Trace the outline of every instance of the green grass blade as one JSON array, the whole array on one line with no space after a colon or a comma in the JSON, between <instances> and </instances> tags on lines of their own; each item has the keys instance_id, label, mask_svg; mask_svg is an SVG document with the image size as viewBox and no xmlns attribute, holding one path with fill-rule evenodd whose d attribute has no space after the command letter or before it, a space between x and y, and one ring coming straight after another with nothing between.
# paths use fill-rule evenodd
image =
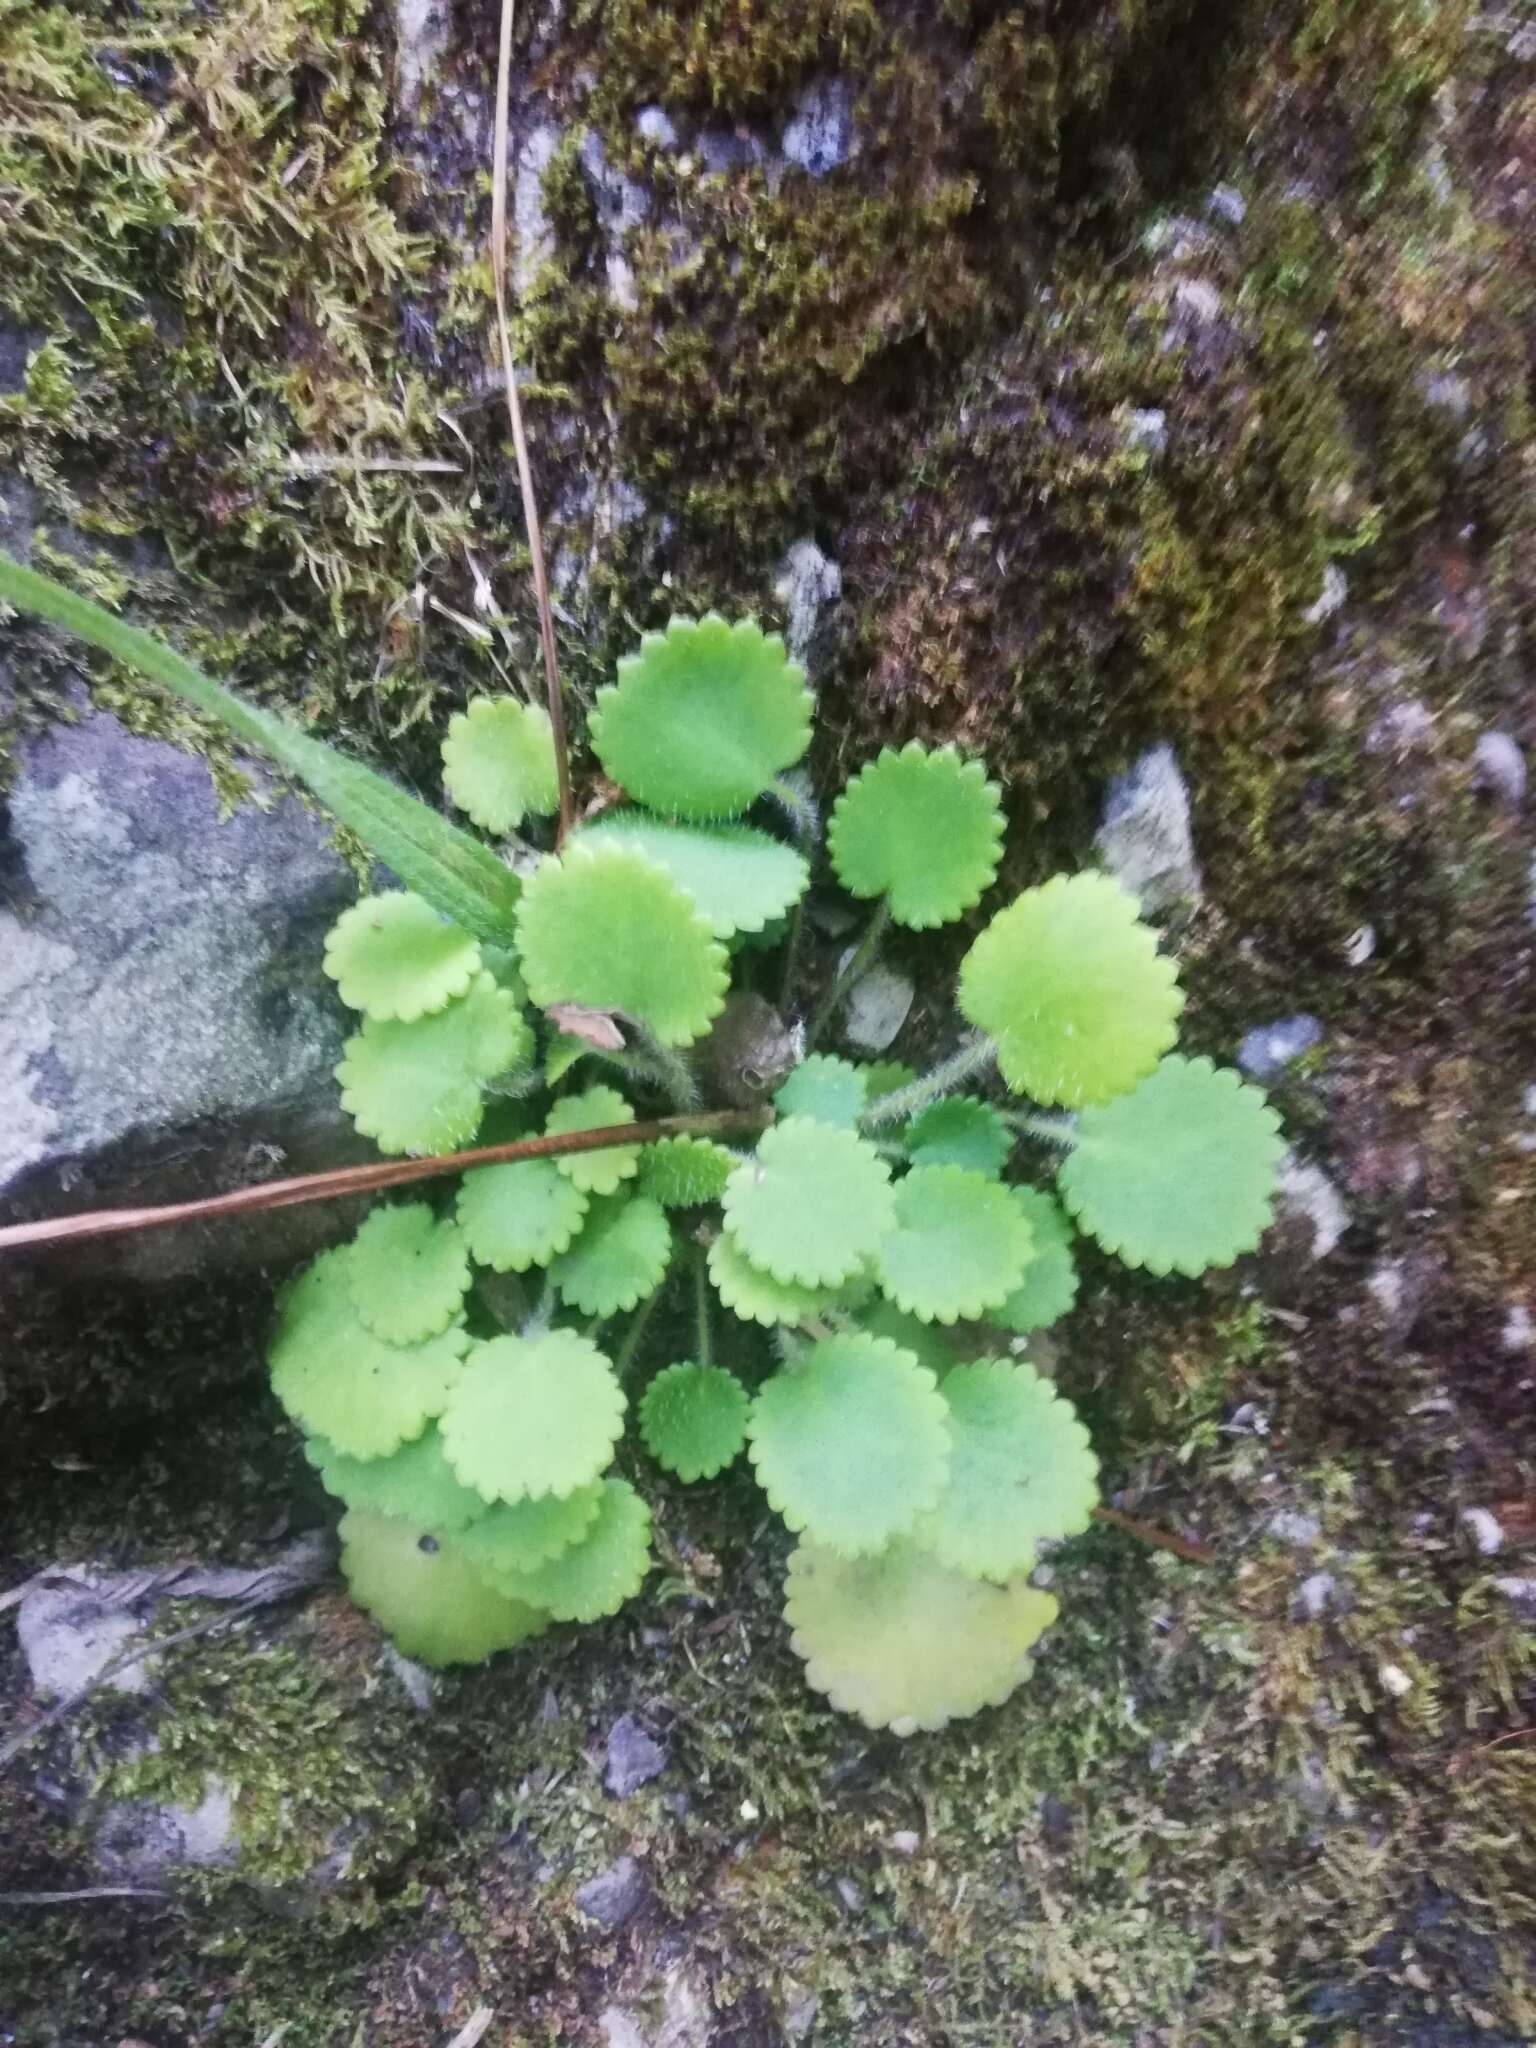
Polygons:
<instances>
[{"instance_id":1,"label":"green grass blade","mask_svg":"<svg viewBox=\"0 0 1536 2048\"><path fill-rule=\"evenodd\" d=\"M491 850L387 778L259 707L245 703L166 644L90 601L0 553L0 598L61 627L138 670L220 724L242 742L265 753L368 845L402 882L478 938L507 944L520 884Z\"/></svg>"}]
</instances>

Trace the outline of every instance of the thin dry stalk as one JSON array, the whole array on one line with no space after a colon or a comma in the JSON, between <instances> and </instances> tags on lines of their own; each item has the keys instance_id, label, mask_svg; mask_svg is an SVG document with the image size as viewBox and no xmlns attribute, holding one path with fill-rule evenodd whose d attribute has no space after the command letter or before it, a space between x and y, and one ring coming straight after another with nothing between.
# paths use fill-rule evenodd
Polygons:
<instances>
[{"instance_id":1,"label":"thin dry stalk","mask_svg":"<svg viewBox=\"0 0 1536 2048\"><path fill-rule=\"evenodd\" d=\"M491 253L498 335L509 421L515 450L530 556L558 777L559 809L556 848L562 845L574 819L569 754L552 609L548 585L541 528L516 379L516 368L508 320L506 261L510 80L514 0L502 0L494 133Z\"/></svg>"},{"instance_id":2,"label":"thin dry stalk","mask_svg":"<svg viewBox=\"0 0 1536 2048\"><path fill-rule=\"evenodd\" d=\"M130 1233L193 1221L203 1221L384 1189L491 1164L599 1150L612 1145L646 1144L671 1136L759 1132L774 1120L766 1110L728 1110L678 1116L524 1139L447 1155L388 1161L298 1176L179 1204L85 1212L74 1216L13 1225L0 1229L0 1252L66 1241Z\"/></svg>"}]
</instances>

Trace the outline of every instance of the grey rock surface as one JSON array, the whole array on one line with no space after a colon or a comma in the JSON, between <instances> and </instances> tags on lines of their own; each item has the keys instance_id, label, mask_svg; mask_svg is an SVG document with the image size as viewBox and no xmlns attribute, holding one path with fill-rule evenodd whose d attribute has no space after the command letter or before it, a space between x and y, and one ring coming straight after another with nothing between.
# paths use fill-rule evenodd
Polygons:
<instances>
[{"instance_id":1,"label":"grey rock surface","mask_svg":"<svg viewBox=\"0 0 1536 2048\"><path fill-rule=\"evenodd\" d=\"M777 598L787 609L785 640L792 658L805 663L814 653L822 637L825 614L838 603L842 593L842 574L837 564L826 556L813 540L805 538L792 543L781 562L774 587Z\"/></svg>"},{"instance_id":2,"label":"grey rock surface","mask_svg":"<svg viewBox=\"0 0 1536 2048\"><path fill-rule=\"evenodd\" d=\"M166 1802L132 1800L115 1802L103 1814L95 1832L94 1845L97 1868L105 1881L152 1886L189 1867L211 1868L233 1864L239 1856L232 1785L215 1775L206 1781L201 1799L195 1807Z\"/></svg>"},{"instance_id":3,"label":"grey rock surface","mask_svg":"<svg viewBox=\"0 0 1536 2048\"><path fill-rule=\"evenodd\" d=\"M846 162L858 147L852 116L852 96L845 80L830 77L810 83L796 101L795 112L783 131L781 146L785 158L819 179Z\"/></svg>"},{"instance_id":4,"label":"grey rock surface","mask_svg":"<svg viewBox=\"0 0 1536 2048\"><path fill-rule=\"evenodd\" d=\"M330 843L327 822L292 799L245 804L222 820L206 764L166 743L133 735L107 713L96 713L26 744L0 823L0 1219L61 1213L102 1203L177 1199L357 1155L332 1079L347 1025L320 968L322 936L356 887ZM127 1239L139 1272L188 1271L188 1261L313 1238L317 1220L269 1234L276 1215L209 1234L176 1230Z\"/></svg>"},{"instance_id":5,"label":"grey rock surface","mask_svg":"<svg viewBox=\"0 0 1536 2048\"><path fill-rule=\"evenodd\" d=\"M1239 1045L1237 1057L1239 1066L1256 1080L1268 1080L1322 1042L1324 1031L1320 1020L1306 1012L1254 1027L1245 1034Z\"/></svg>"},{"instance_id":6,"label":"grey rock surface","mask_svg":"<svg viewBox=\"0 0 1536 2048\"><path fill-rule=\"evenodd\" d=\"M1101 824L1094 841L1099 859L1140 901L1144 913L1154 914L1181 902L1198 900L1201 892L1200 874L1194 851L1188 790L1172 747L1163 743L1144 752L1126 774L1114 778L1107 791Z\"/></svg>"},{"instance_id":7,"label":"grey rock surface","mask_svg":"<svg viewBox=\"0 0 1536 2048\"><path fill-rule=\"evenodd\" d=\"M604 1785L618 1799L626 1799L665 1770L669 1761L668 1751L654 1740L634 1715L626 1713L617 1719L608 1733Z\"/></svg>"},{"instance_id":8,"label":"grey rock surface","mask_svg":"<svg viewBox=\"0 0 1536 2048\"><path fill-rule=\"evenodd\" d=\"M577 1907L591 1919L610 1931L616 1931L628 1923L643 1907L649 1895L649 1884L642 1866L632 1856L621 1856L613 1863L577 1889L574 1896Z\"/></svg>"}]
</instances>

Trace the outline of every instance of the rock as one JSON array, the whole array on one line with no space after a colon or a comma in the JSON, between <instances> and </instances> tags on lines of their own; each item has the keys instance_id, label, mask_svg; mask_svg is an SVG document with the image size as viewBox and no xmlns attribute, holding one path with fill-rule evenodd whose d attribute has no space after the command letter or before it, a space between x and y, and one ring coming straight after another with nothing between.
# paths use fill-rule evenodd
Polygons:
<instances>
[{"instance_id":1,"label":"rock","mask_svg":"<svg viewBox=\"0 0 1536 2048\"><path fill-rule=\"evenodd\" d=\"M1435 408L1446 412L1457 421L1465 420L1470 413L1472 402L1471 388L1466 378L1456 372L1438 372L1420 375L1416 381L1420 394L1426 403Z\"/></svg>"},{"instance_id":2,"label":"rock","mask_svg":"<svg viewBox=\"0 0 1536 2048\"><path fill-rule=\"evenodd\" d=\"M184 1868L230 1866L239 1856L233 1785L220 1777L210 1777L195 1808L170 1802L122 1801L109 1806L95 1831L95 1859L103 1880L154 1887Z\"/></svg>"},{"instance_id":3,"label":"rock","mask_svg":"<svg viewBox=\"0 0 1536 2048\"><path fill-rule=\"evenodd\" d=\"M1316 1543L1321 1532L1320 1524L1315 1516L1292 1510L1279 1510L1272 1515L1268 1524L1268 1532L1278 1540L1298 1548L1308 1548Z\"/></svg>"},{"instance_id":4,"label":"rock","mask_svg":"<svg viewBox=\"0 0 1536 2048\"><path fill-rule=\"evenodd\" d=\"M1306 1012L1255 1027L1246 1034L1240 1043L1237 1056L1239 1066L1256 1080L1271 1080L1287 1066L1321 1043L1324 1033L1320 1020Z\"/></svg>"},{"instance_id":5,"label":"rock","mask_svg":"<svg viewBox=\"0 0 1536 2048\"><path fill-rule=\"evenodd\" d=\"M708 129L700 131L696 139L697 151L706 171L713 175L725 175L734 170L759 166L767 160L768 151L761 138L744 128L732 129Z\"/></svg>"},{"instance_id":6,"label":"rock","mask_svg":"<svg viewBox=\"0 0 1536 2048\"><path fill-rule=\"evenodd\" d=\"M1315 1571L1303 1579L1297 1590L1294 1606L1294 1611L1299 1619L1317 1620L1336 1603L1339 1589L1334 1575L1326 1571Z\"/></svg>"},{"instance_id":7,"label":"rock","mask_svg":"<svg viewBox=\"0 0 1536 2048\"><path fill-rule=\"evenodd\" d=\"M1515 1354L1532 1348L1536 1343L1536 1325L1526 1304L1516 1302L1509 1307L1500 1329L1500 1341L1505 1352Z\"/></svg>"},{"instance_id":8,"label":"rock","mask_svg":"<svg viewBox=\"0 0 1536 2048\"><path fill-rule=\"evenodd\" d=\"M1094 846L1102 863L1139 899L1144 913L1153 914L1179 903L1199 900L1202 886L1193 848L1188 790L1171 746L1163 743L1146 751L1126 774L1116 777L1110 784Z\"/></svg>"},{"instance_id":9,"label":"rock","mask_svg":"<svg viewBox=\"0 0 1536 2048\"><path fill-rule=\"evenodd\" d=\"M450 25L448 0L395 0L396 62L396 100L401 113L413 113L426 85L435 78L439 63L448 45Z\"/></svg>"},{"instance_id":10,"label":"rock","mask_svg":"<svg viewBox=\"0 0 1536 2048\"><path fill-rule=\"evenodd\" d=\"M1303 615L1305 622L1312 625L1322 624L1342 608L1347 599L1348 584L1345 572L1335 563L1329 561L1324 570L1322 585L1318 597Z\"/></svg>"},{"instance_id":11,"label":"rock","mask_svg":"<svg viewBox=\"0 0 1536 2048\"><path fill-rule=\"evenodd\" d=\"M576 1904L583 1913L609 1931L621 1930L643 1907L649 1896L649 1882L643 1869L635 1858L626 1854L578 1888L574 1895Z\"/></svg>"},{"instance_id":12,"label":"rock","mask_svg":"<svg viewBox=\"0 0 1536 2048\"><path fill-rule=\"evenodd\" d=\"M1487 1508L1475 1506L1463 1510L1459 1518L1479 1553L1486 1556L1495 1554L1503 1548L1504 1532L1495 1515Z\"/></svg>"},{"instance_id":13,"label":"rock","mask_svg":"<svg viewBox=\"0 0 1536 2048\"><path fill-rule=\"evenodd\" d=\"M1375 754L1406 755L1424 750L1433 736L1436 722L1434 713L1419 698L1394 702L1375 722L1366 737L1366 751Z\"/></svg>"},{"instance_id":14,"label":"rock","mask_svg":"<svg viewBox=\"0 0 1536 2048\"><path fill-rule=\"evenodd\" d=\"M1336 1186L1322 1169L1289 1153L1280 1166L1275 1222L1293 1237L1299 1236L1305 1256L1315 1261L1331 1254L1353 1221Z\"/></svg>"},{"instance_id":15,"label":"rock","mask_svg":"<svg viewBox=\"0 0 1536 2048\"><path fill-rule=\"evenodd\" d=\"M1163 408L1131 408L1126 416L1125 437L1128 446L1148 454L1159 455L1165 452L1167 445L1167 414Z\"/></svg>"},{"instance_id":16,"label":"rock","mask_svg":"<svg viewBox=\"0 0 1536 2048\"><path fill-rule=\"evenodd\" d=\"M668 1752L650 1736L635 1716L626 1713L615 1722L609 1732L607 1743L605 1783L609 1792L619 1799L626 1799L665 1770L669 1761Z\"/></svg>"},{"instance_id":17,"label":"rock","mask_svg":"<svg viewBox=\"0 0 1536 2048\"><path fill-rule=\"evenodd\" d=\"M1207 212L1230 226L1241 226L1246 219L1247 205L1242 193L1232 184L1222 183L1216 186L1208 196L1206 203Z\"/></svg>"},{"instance_id":18,"label":"rock","mask_svg":"<svg viewBox=\"0 0 1536 2048\"><path fill-rule=\"evenodd\" d=\"M808 538L793 542L780 564L774 587L775 595L787 611L785 638L791 657L805 664L823 633L824 614L841 599L842 577L838 565L827 557L813 540Z\"/></svg>"},{"instance_id":19,"label":"rock","mask_svg":"<svg viewBox=\"0 0 1536 2048\"><path fill-rule=\"evenodd\" d=\"M111 1581L78 1567L37 1584L26 1592L17 1611L17 1635L33 1690L43 1700L71 1698L99 1681L107 1689L131 1696L148 1691L155 1657L129 1663L104 1680L100 1676L142 1632L144 1622L112 1594Z\"/></svg>"},{"instance_id":20,"label":"rock","mask_svg":"<svg viewBox=\"0 0 1536 2048\"><path fill-rule=\"evenodd\" d=\"M320 816L287 797L264 809L247 802L222 821L206 764L163 742L132 735L110 714L98 713L25 744L0 831L0 1219L50 1215L130 1197L137 1203L208 1194L274 1173L338 1163L361 1152L341 1109L333 1073L348 1026L320 965L324 931L357 892ZM341 1226L328 1205L306 1205L233 1224L143 1233L109 1242L119 1264L156 1277L254 1257L293 1256Z\"/></svg>"},{"instance_id":21,"label":"rock","mask_svg":"<svg viewBox=\"0 0 1536 2048\"><path fill-rule=\"evenodd\" d=\"M602 140L595 129L589 129L581 138L580 157L607 239L606 270L610 294L620 307L632 311L637 303L633 272L623 248L624 237L648 218L651 208L651 196L645 185L615 170L609 163Z\"/></svg>"},{"instance_id":22,"label":"rock","mask_svg":"<svg viewBox=\"0 0 1536 2048\"><path fill-rule=\"evenodd\" d=\"M1493 1582L1494 1588L1516 1611L1520 1619L1536 1623L1536 1576L1526 1575L1506 1575L1495 1578Z\"/></svg>"},{"instance_id":23,"label":"rock","mask_svg":"<svg viewBox=\"0 0 1536 2048\"><path fill-rule=\"evenodd\" d=\"M1481 734L1474 749L1473 785L1491 794L1511 808L1518 808L1523 801L1527 782L1527 770L1523 752L1514 740L1503 732L1492 730Z\"/></svg>"},{"instance_id":24,"label":"rock","mask_svg":"<svg viewBox=\"0 0 1536 2048\"><path fill-rule=\"evenodd\" d=\"M844 1013L844 1035L853 1047L874 1054L886 1050L900 1033L915 1000L915 987L910 977L894 969L877 964L862 975L847 998ZM851 955L851 949L839 963L839 972Z\"/></svg>"},{"instance_id":25,"label":"rock","mask_svg":"<svg viewBox=\"0 0 1536 2048\"><path fill-rule=\"evenodd\" d=\"M1364 965L1373 957L1376 946L1376 934L1373 926L1367 924L1356 928L1345 942L1343 953L1346 964L1352 967Z\"/></svg>"},{"instance_id":26,"label":"rock","mask_svg":"<svg viewBox=\"0 0 1536 2048\"><path fill-rule=\"evenodd\" d=\"M543 195L543 179L563 135L559 123L546 120L535 123L517 146L513 182L512 209L515 232L514 280L518 299L527 302L541 274L555 254L554 236Z\"/></svg>"},{"instance_id":27,"label":"rock","mask_svg":"<svg viewBox=\"0 0 1536 2048\"><path fill-rule=\"evenodd\" d=\"M852 97L847 83L838 77L813 81L800 93L793 116L783 131L781 146L785 158L818 179L840 166L856 152L857 143L852 116Z\"/></svg>"},{"instance_id":28,"label":"rock","mask_svg":"<svg viewBox=\"0 0 1536 2048\"><path fill-rule=\"evenodd\" d=\"M660 149L672 149L677 146L678 134L674 121L662 106L651 103L638 111L635 122L637 132L643 140Z\"/></svg>"}]
</instances>

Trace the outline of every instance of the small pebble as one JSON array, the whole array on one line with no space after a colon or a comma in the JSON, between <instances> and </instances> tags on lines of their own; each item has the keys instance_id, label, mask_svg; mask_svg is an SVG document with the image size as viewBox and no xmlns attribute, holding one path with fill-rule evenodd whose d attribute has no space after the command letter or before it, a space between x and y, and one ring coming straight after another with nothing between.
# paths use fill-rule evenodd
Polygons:
<instances>
[{"instance_id":1,"label":"small pebble","mask_svg":"<svg viewBox=\"0 0 1536 2048\"><path fill-rule=\"evenodd\" d=\"M1321 1532L1320 1524L1316 1517L1291 1510L1280 1510L1271 1517L1268 1527L1271 1535L1296 1547L1309 1547L1316 1543Z\"/></svg>"},{"instance_id":2,"label":"small pebble","mask_svg":"<svg viewBox=\"0 0 1536 2048\"><path fill-rule=\"evenodd\" d=\"M1375 954L1376 934L1373 926L1367 924L1359 927L1351 934L1344 947L1344 957L1347 965L1358 966L1365 964Z\"/></svg>"},{"instance_id":3,"label":"small pebble","mask_svg":"<svg viewBox=\"0 0 1536 2048\"><path fill-rule=\"evenodd\" d=\"M1402 1668L1394 1664L1387 1664L1380 1668L1379 1676L1384 1689L1395 1698L1404 1697L1412 1688L1413 1680Z\"/></svg>"},{"instance_id":4,"label":"small pebble","mask_svg":"<svg viewBox=\"0 0 1536 2048\"><path fill-rule=\"evenodd\" d=\"M1523 751L1509 735L1499 731L1487 731L1478 738L1474 752L1474 785L1496 797L1511 808L1517 808L1523 801L1527 783L1527 771Z\"/></svg>"},{"instance_id":5,"label":"small pebble","mask_svg":"<svg viewBox=\"0 0 1536 2048\"><path fill-rule=\"evenodd\" d=\"M1536 1325L1528 1308L1522 1303L1514 1303L1508 1310L1501 1329L1501 1343L1505 1352L1514 1353L1531 1349L1536 1343Z\"/></svg>"},{"instance_id":6,"label":"small pebble","mask_svg":"<svg viewBox=\"0 0 1536 2048\"><path fill-rule=\"evenodd\" d=\"M1320 1043L1325 1035L1320 1019L1306 1013L1299 1014L1255 1027L1246 1034L1240 1044L1237 1056L1239 1067L1256 1079L1267 1081Z\"/></svg>"},{"instance_id":7,"label":"small pebble","mask_svg":"<svg viewBox=\"0 0 1536 2048\"><path fill-rule=\"evenodd\" d=\"M1487 1508L1472 1507L1462 1511L1460 1521L1468 1531L1479 1553L1483 1555L1494 1555L1503 1547L1504 1533L1497 1519Z\"/></svg>"},{"instance_id":8,"label":"small pebble","mask_svg":"<svg viewBox=\"0 0 1536 2048\"><path fill-rule=\"evenodd\" d=\"M1302 1581L1297 1590L1295 1606L1298 1617L1317 1620L1335 1601L1338 1589L1334 1575L1326 1571L1318 1571L1310 1574Z\"/></svg>"}]
</instances>

